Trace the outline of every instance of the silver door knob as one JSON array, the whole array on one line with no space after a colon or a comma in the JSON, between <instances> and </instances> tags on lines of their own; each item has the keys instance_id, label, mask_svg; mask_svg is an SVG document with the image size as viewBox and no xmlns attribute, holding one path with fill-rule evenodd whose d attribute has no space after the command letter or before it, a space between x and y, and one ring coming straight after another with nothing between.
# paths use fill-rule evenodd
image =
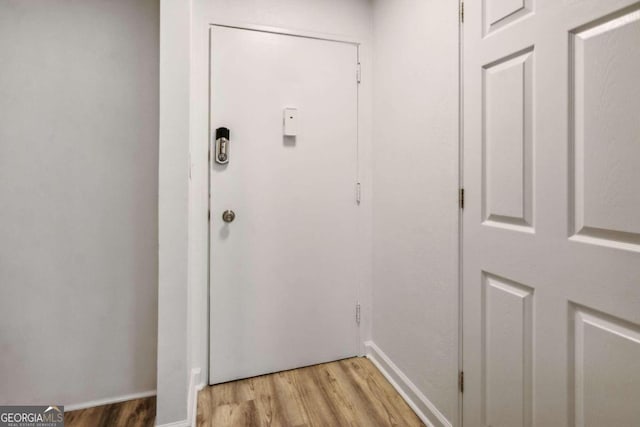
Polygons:
<instances>
[{"instance_id":1,"label":"silver door knob","mask_svg":"<svg viewBox=\"0 0 640 427\"><path fill-rule=\"evenodd\" d=\"M229 223L233 221L234 221L236 215L235 214L232 210L225 210L222 215L222 218L224 222Z\"/></svg>"}]
</instances>

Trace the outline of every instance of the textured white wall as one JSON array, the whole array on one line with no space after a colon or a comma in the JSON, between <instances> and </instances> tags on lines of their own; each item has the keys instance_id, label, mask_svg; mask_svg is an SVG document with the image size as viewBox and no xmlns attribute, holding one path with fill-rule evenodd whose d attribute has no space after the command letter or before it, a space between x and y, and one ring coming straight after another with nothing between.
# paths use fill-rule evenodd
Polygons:
<instances>
[{"instance_id":1,"label":"textured white wall","mask_svg":"<svg viewBox=\"0 0 640 427\"><path fill-rule=\"evenodd\" d=\"M60 403L67 405L155 390L156 386L158 126L158 1L56 0L0 0L0 303L0 404L27 404Z\"/></svg>"},{"instance_id":2,"label":"textured white wall","mask_svg":"<svg viewBox=\"0 0 640 427\"><path fill-rule=\"evenodd\" d=\"M446 0L380 0L374 2L374 119L373 294L373 340L445 416L457 426L458 308L457 250L458 121L458 9L457 2Z\"/></svg>"}]
</instances>

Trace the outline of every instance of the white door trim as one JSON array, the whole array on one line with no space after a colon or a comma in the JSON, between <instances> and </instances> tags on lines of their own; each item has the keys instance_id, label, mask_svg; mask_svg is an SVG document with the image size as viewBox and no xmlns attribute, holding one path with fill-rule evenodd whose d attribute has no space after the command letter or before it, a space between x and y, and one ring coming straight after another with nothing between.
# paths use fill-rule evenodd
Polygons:
<instances>
[{"instance_id":1,"label":"white door trim","mask_svg":"<svg viewBox=\"0 0 640 427\"><path fill-rule=\"evenodd\" d=\"M458 220L458 246L457 250L458 264L457 276L458 288L458 337L457 344L458 352L458 388L457 399L458 425L463 427L463 402L464 396L462 391L461 376L464 371L463 360L463 291L464 287L463 276L463 245L464 241L463 228L464 223L463 220L463 194L459 193ZM462 18L463 14L464 0L459 0L458 5L459 9L458 20L458 122L458 192L463 191L464 185L464 165L463 161L464 149L464 50L463 42L464 40L464 23Z\"/></svg>"}]
</instances>

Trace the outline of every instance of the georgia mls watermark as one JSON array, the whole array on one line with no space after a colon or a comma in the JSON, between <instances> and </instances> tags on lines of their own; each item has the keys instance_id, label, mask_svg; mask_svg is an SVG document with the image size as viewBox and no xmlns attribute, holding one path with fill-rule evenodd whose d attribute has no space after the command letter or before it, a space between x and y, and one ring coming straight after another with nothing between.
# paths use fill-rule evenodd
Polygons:
<instances>
[{"instance_id":1,"label":"georgia mls watermark","mask_svg":"<svg viewBox=\"0 0 640 427\"><path fill-rule=\"evenodd\" d=\"M56 406L0 406L0 427L64 427L64 408L61 404Z\"/></svg>"}]
</instances>

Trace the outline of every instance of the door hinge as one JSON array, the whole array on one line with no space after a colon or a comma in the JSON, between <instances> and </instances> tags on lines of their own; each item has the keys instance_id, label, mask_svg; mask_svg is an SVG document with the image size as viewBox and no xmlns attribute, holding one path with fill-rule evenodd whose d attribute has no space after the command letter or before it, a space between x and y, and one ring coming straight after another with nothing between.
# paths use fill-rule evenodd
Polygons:
<instances>
[{"instance_id":1,"label":"door hinge","mask_svg":"<svg viewBox=\"0 0 640 427\"><path fill-rule=\"evenodd\" d=\"M358 61L356 69L356 80L359 85L361 82L361 65Z\"/></svg>"},{"instance_id":2,"label":"door hinge","mask_svg":"<svg viewBox=\"0 0 640 427\"><path fill-rule=\"evenodd\" d=\"M210 221L211 213L210 215L210 210L208 210L208 221Z\"/></svg>"},{"instance_id":3,"label":"door hinge","mask_svg":"<svg viewBox=\"0 0 640 427\"><path fill-rule=\"evenodd\" d=\"M359 204L360 204L361 200L361 186L360 182L357 182L356 185L356 203Z\"/></svg>"},{"instance_id":4,"label":"door hinge","mask_svg":"<svg viewBox=\"0 0 640 427\"><path fill-rule=\"evenodd\" d=\"M356 322L359 326L360 322L361 316L360 312L361 312L360 306L361 307L359 303L357 303L356 306Z\"/></svg>"},{"instance_id":5,"label":"door hinge","mask_svg":"<svg viewBox=\"0 0 640 427\"><path fill-rule=\"evenodd\" d=\"M459 373L459 389L462 394L464 391L464 373L465 372L461 371Z\"/></svg>"},{"instance_id":6,"label":"door hinge","mask_svg":"<svg viewBox=\"0 0 640 427\"><path fill-rule=\"evenodd\" d=\"M464 23L464 2L461 2L460 5L460 22L463 23Z\"/></svg>"},{"instance_id":7,"label":"door hinge","mask_svg":"<svg viewBox=\"0 0 640 427\"><path fill-rule=\"evenodd\" d=\"M459 203L460 209L464 209L464 188L460 188L459 191Z\"/></svg>"}]
</instances>

